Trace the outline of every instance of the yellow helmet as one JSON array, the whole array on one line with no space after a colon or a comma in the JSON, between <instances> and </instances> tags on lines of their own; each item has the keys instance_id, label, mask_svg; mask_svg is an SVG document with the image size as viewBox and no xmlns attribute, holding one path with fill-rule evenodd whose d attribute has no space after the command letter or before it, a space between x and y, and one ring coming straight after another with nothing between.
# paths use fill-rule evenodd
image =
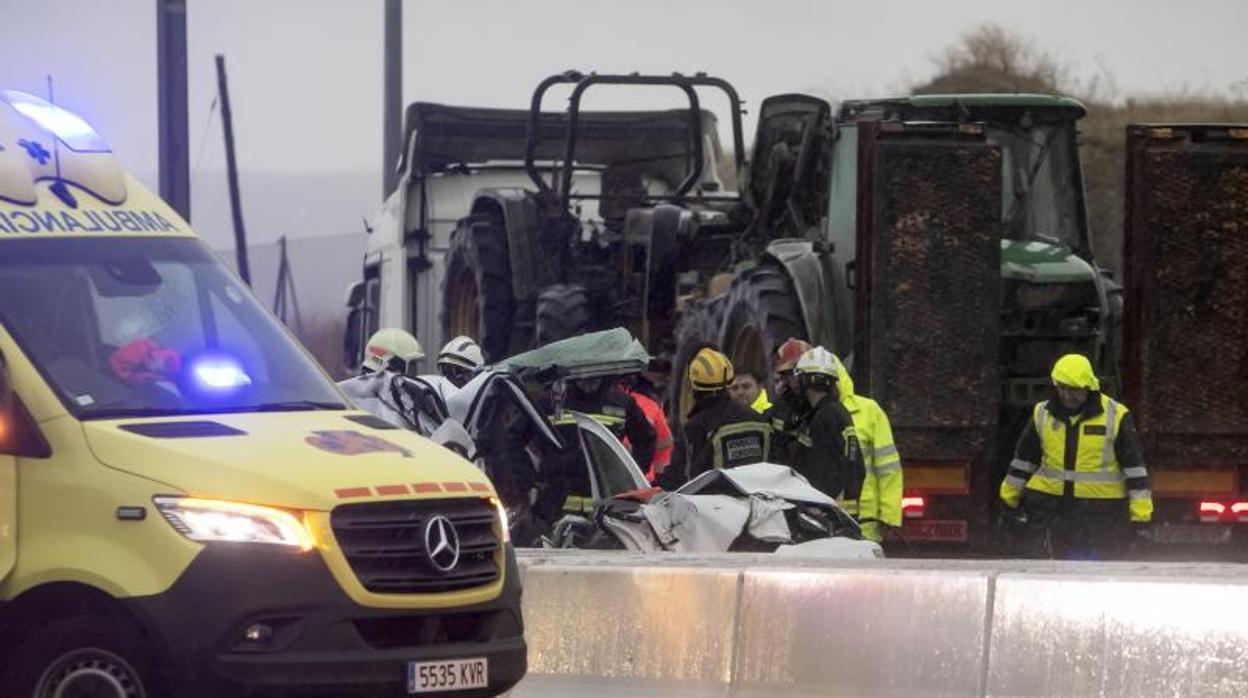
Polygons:
<instances>
[{"instance_id":1,"label":"yellow helmet","mask_svg":"<svg viewBox=\"0 0 1248 698\"><path fill-rule=\"evenodd\" d=\"M1066 354L1058 359L1053 366L1051 377L1055 385L1061 385L1076 388L1083 388L1094 392L1100 390L1099 381L1088 358L1079 354Z\"/></svg>"},{"instance_id":2,"label":"yellow helmet","mask_svg":"<svg viewBox=\"0 0 1248 698\"><path fill-rule=\"evenodd\" d=\"M698 352L694 357L689 366L689 380L694 391L714 391L725 390L734 378L734 372L730 360L722 353L713 349L705 348Z\"/></svg>"}]
</instances>

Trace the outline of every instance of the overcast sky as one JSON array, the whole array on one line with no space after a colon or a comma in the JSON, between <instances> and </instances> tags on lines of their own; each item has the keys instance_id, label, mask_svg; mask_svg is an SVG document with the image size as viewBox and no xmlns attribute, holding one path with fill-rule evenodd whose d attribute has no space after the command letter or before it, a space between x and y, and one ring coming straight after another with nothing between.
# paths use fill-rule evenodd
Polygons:
<instances>
[{"instance_id":1,"label":"overcast sky","mask_svg":"<svg viewBox=\"0 0 1248 698\"><path fill-rule=\"evenodd\" d=\"M731 80L749 104L784 91L813 91L836 97L861 97L901 90L932 75L935 56L971 27L990 20L1021 33L1068 64L1077 76L1105 70L1115 78L1119 95L1185 89L1225 92L1248 79L1248 0L1030 0L890 0L886 2L765 0L406 0L404 99L525 108L536 81L565 69L660 72L704 70ZM216 90L213 54L226 54L241 167L245 174L267 171L285 173L379 172L381 155L382 0L189 0L191 160L199 176L216 177L224 162L219 123L207 117ZM0 0L0 85L44 93L46 74L54 75L57 101L89 118L130 168L153 183L156 166L155 0Z\"/></svg>"}]
</instances>

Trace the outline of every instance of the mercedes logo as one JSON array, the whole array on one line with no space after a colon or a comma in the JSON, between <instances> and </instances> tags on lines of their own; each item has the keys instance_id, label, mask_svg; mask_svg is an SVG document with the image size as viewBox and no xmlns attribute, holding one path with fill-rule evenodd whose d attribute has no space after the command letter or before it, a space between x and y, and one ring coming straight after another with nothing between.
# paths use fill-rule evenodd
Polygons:
<instances>
[{"instance_id":1,"label":"mercedes logo","mask_svg":"<svg viewBox=\"0 0 1248 698\"><path fill-rule=\"evenodd\" d=\"M426 552L430 561L436 569L444 573L449 572L455 568L458 563L460 554L460 541L456 530L453 524L446 516L437 515L430 518L425 526L424 539Z\"/></svg>"}]
</instances>

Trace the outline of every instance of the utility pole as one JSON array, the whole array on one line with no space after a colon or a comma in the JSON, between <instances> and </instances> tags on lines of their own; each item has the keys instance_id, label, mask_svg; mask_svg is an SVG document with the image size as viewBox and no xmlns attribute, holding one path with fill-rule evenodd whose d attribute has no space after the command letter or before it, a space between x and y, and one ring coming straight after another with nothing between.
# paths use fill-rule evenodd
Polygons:
<instances>
[{"instance_id":1,"label":"utility pole","mask_svg":"<svg viewBox=\"0 0 1248 698\"><path fill-rule=\"evenodd\" d=\"M227 174L235 238L238 272L242 280L250 286L247 242L241 207L232 125L232 115L229 98L224 59L223 55L218 54L215 58L218 79L219 99L221 105L225 147L227 159Z\"/></svg>"},{"instance_id":2,"label":"utility pole","mask_svg":"<svg viewBox=\"0 0 1248 698\"><path fill-rule=\"evenodd\" d=\"M287 251L287 237L283 234L279 240L279 247L280 259L273 308L274 314L288 327L292 327L299 336L303 336L302 317L297 297L297 293ZM293 328L287 317L292 309L294 322Z\"/></svg>"},{"instance_id":3,"label":"utility pole","mask_svg":"<svg viewBox=\"0 0 1248 698\"><path fill-rule=\"evenodd\" d=\"M159 195L180 215L189 222L191 204L189 178L189 144L187 102L187 59L186 0L156 0L157 20L157 57L159 180Z\"/></svg>"},{"instance_id":4,"label":"utility pole","mask_svg":"<svg viewBox=\"0 0 1248 698\"><path fill-rule=\"evenodd\" d=\"M396 166L403 146L402 121L402 13L401 0L385 0L384 56L383 152L383 198L389 196L397 186Z\"/></svg>"}]
</instances>

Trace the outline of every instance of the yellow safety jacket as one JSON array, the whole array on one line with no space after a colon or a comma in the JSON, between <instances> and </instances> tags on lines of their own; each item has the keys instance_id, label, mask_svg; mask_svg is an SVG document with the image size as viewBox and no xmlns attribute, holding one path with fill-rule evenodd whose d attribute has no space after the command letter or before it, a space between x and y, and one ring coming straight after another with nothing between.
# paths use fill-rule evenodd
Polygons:
<instances>
[{"instance_id":1,"label":"yellow safety jacket","mask_svg":"<svg viewBox=\"0 0 1248 698\"><path fill-rule=\"evenodd\" d=\"M1099 408L1086 409L1068 422L1050 412L1048 400L1035 405L1032 419L1026 428L1035 433L1035 438L1025 432L999 493L1002 501L1011 508L1019 506L1023 489L1054 496L1070 496L1081 499L1129 499L1130 520L1137 522L1151 521L1153 506L1147 471L1137 450L1128 450L1132 462L1120 463L1123 426L1129 411L1125 406L1098 392L1089 400L1099 400Z\"/></svg>"},{"instance_id":2,"label":"yellow safety jacket","mask_svg":"<svg viewBox=\"0 0 1248 698\"><path fill-rule=\"evenodd\" d=\"M846 502L847 510L856 514L866 537L879 542L882 537L879 527L880 523L895 527L902 526L903 473L901 457L896 446L888 417L875 400L855 394L853 380L837 358L838 388L842 402L851 416L862 453L866 472L859 501L855 503Z\"/></svg>"},{"instance_id":3,"label":"yellow safety jacket","mask_svg":"<svg viewBox=\"0 0 1248 698\"><path fill-rule=\"evenodd\" d=\"M773 406L765 389L761 389L757 397L750 406L754 411L760 414L767 413L765 412Z\"/></svg>"}]
</instances>

